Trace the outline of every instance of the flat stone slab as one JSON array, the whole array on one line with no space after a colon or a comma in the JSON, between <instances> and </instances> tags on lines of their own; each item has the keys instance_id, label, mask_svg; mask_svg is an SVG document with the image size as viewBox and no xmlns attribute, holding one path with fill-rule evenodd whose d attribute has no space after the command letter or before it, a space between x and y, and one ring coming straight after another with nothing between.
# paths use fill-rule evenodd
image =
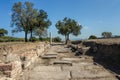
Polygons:
<instances>
[{"instance_id":1,"label":"flat stone slab","mask_svg":"<svg viewBox=\"0 0 120 80\"><path fill-rule=\"evenodd\" d=\"M70 73L69 71L60 71L58 72L35 72L35 74L29 74L29 79L32 80L41 80L39 79L44 80L67 80L68 79L69 80L71 78Z\"/></svg>"},{"instance_id":2,"label":"flat stone slab","mask_svg":"<svg viewBox=\"0 0 120 80\"><path fill-rule=\"evenodd\" d=\"M57 58L57 55L42 55L41 58L44 59L50 59Z\"/></svg>"},{"instance_id":3,"label":"flat stone slab","mask_svg":"<svg viewBox=\"0 0 120 80\"><path fill-rule=\"evenodd\" d=\"M68 79L48 79L51 80L70 80ZM48 80L46 79L35 79L38 80ZM28 79L31 80L36 80L34 79ZM76 79L75 78L75 80L76 80Z\"/></svg>"},{"instance_id":4,"label":"flat stone slab","mask_svg":"<svg viewBox=\"0 0 120 80\"><path fill-rule=\"evenodd\" d=\"M75 66L62 66L62 70L65 71L73 71L84 70L84 65L83 67Z\"/></svg>"},{"instance_id":5,"label":"flat stone slab","mask_svg":"<svg viewBox=\"0 0 120 80\"><path fill-rule=\"evenodd\" d=\"M78 58L62 58L62 60L71 61L80 61L80 59Z\"/></svg>"},{"instance_id":6,"label":"flat stone slab","mask_svg":"<svg viewBox=\"0 0 120 80\"><path fill-rule=\"evenodd\" d=\"M111 73L104 71L98 71L100 72L95 71L97 72L93 71L95 72L89 71L72 71L71 75L72 73L72 78L73 78L77 79L75 78L80 79L90 79L99 78L97 79L101 78L105 78L114 77Z\"/></svg>"},{"instance_id":7,"label":"flat stone slab","mask_svg":"<svg viewBox=\"0 0 120 80\"><path fill-rule=\"evenodd\" d=\"M60 66L38 66L34 68L33 71L40 72L49 72L58 71L56 72L62 71Z\"/></svg>"},{"instance_id":8,"label":"flat stone slab","mask_svg":"<svg viewBox=\"0 0 120 80\"><path fill-rule=\"evenodd\" d=\"M48 54L43 54L47 56L54 55L58 56L56 55L58 54L52 53L54 54L50 53L46 53Z\"/></svg>"},{"instance_id":9,"label":"flat stone slab","mask_svg":"<svg viewBox=\"0 0 120 80\"><path fill-rule=\"evenodd\" d=\"M58 51L58 53L69 53L71 51Z\"/></svg>"},{"instance_id":10,"label":"flat stone slab","mask_svg":"<svg viewBox=\"0 0 120 80\"><path fill-rule=\"evenodd\" d=\"M72 67L72 62L71 61L67 61L61 60L59 61L54 61L53 64L62 64L71 65Z\"/></svg>"},{"instance_id":11,"label":"flat stone slab","mask_svg":"<svg viewBox=\"0 0 120 80\"><path fill-rule=\"evenodd\" d=\"M77 63L73 63L73 66L90 66L93 65L91 66L95 65L91 62L81 62Z\"/></svg>"},{"instance_id":12,"label":"flat stone slab","mask_svg":"<svg viewBox=\"0 0 120 80\"><path fill-rule=\"evenodd\" d=\"M97 69L88 69L84 66L62 66L62 70L65 71L88 71L88 70L92 72L97 71L103 71L105 70L101 68Z\"/></svg>"},{"instance_id":13,"label":"flat stone slab","mask_svg":"<svg viewBox=\"0 0 120 80\"><path fill-rule=\"evenodd\" d=\"M107 77L105 78L97 78L87 79L89 78L85 79L69 79L72 80L119 80L114 77Z\"/></svg>"},{"instance_id":14,"label":"flat stone slab","mask_svg":"<svg viewBox=\"0 0 120 80\"><path fill-rule=\"evenodd\" d=\"M55 52L47 52L47 53L43 55L57 55L59 53Z\"/></svg>"}]
</instances>

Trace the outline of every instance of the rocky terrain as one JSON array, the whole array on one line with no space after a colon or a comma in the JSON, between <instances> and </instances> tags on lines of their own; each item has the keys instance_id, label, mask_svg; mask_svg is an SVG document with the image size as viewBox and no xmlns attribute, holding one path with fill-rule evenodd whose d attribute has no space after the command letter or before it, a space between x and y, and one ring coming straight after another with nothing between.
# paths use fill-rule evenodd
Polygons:
<instances>
[{"instance_id":1,"label":"rocky terrain","mask_svg":"<svg viewBox=\"0 0 120 80\"><path fill-rule=\"evenodd\" d=\"M44 53L50 46L48 43L41 43L38 42L34 43L5 43L7 44L3 43L1 44L0 49L0 80L17 80L17 76L19 76L23 70L29 67L36 62L38 57Z\"/></svg>"},{"instance_id":2,"label":"rocky terrain","mask_svg":"<svg viewBox=\"0 0 120 80\"><path fill-rule=\"evenodd\" d=\"M1 59L0 66L0 80L119 80L119 74L104 65L108 64L106 63L102 63L101 65L101 62L107 62L107 58L110 63L113 56L116 57L115 53L116 54L119 54L119 45L118 41L117 43L108 44L104 44L104 42L101 43L100 41L96 40L97 41L90 40L92 41L87 41L80 43L67 45L55 43L51 45L48 43L38 43L40 42L34 43L7 43L7 46L5 43L1 44L0 49L0 61ZM116 69L119 73L119 69L114 68ZM112 55L112 57L108 57ZM114 59L117 60L117 58ZM103 59L103 61L100 60Z\"/></svg>"},{"instance_id":3,"label":"rocky terrain","mask_svg":"<svg viewBox=\"0 0 120 80\"><path fill-rule=\"evenodd\" d=\"M112 73L107 70L102 66L98 64L93 61L93 57L85 56L86 55L79 56L75 56L75 53L73 52L71 52L70 48L66 48L66 46L61 44L62 45L55 45L51 46L51 48L44 54L39 57L38 62L37 61L34 65L34 67L24 70L22 74L21 75L19 80L118 80L113 73Z\"/></svg>"}]
</instances>

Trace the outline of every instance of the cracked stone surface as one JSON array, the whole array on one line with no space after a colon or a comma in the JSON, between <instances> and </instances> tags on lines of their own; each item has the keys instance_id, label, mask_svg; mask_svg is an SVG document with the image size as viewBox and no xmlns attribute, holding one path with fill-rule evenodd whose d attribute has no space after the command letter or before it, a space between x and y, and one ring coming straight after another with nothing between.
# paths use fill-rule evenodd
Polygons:
<instances>
[{"instance_id":1,"label":"cracked stone surface","mask_svg":"<svg viewBox=\"0 0 120 80\"><path fill-rule=\"evenodd\" d=\"M97 64L94 64L94 62L92 58L92 57L85 56L77 57L73 55L76 55L69 50L71 49L65 48L65 45L53 45L47 52L48 53L44 53L46 54L44 55L49 57L49 58L42 59L42 57L39 57L38 62L35 63L33 68L27 70L27 69L23 71L23 73L20 78L20 80L118 80L115 76L115 75L108 71L103 67ZM54 59L51 57L51 59L49 56L56 56L56 58ZM59 61L58 63L59 65L54 64L52 63L56 62ZM69 62L73 65L66 64L68 62ZM59 62L62 63L64 64L59 64ZM65 64L63 63L65 62Z\"/></svg>"}]
</instances>

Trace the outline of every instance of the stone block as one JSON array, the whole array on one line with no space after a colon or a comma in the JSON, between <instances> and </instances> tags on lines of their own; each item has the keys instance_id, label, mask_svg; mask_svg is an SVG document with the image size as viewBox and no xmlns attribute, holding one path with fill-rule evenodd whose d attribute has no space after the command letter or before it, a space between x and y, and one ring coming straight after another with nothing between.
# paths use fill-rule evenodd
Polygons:
<instances>
[{"instance_id":1,"label":"stone block","mask_svg":"<svg viewBox=\"0 0 120 80\"><path fill-rule=\"evenodd\" d=\"M72 66L72 62L70 61L60 60L58 61L54 61L53 64L64 64Z\"/></svg>"},{"instance_id":2,"label":"stone block","mask_svg":"<svg viewBox=\"0 0 120 80\"><path fill-rule=\"evenodd\" d=\"M57 71L57 72L61 71L61 67L59 66L38 66L34 68L33 71L42 72L50 72Z\"/></svg>"},{"instance_id":3,"label":"stone block","mask_svg":"<svg viewBox=\"0 0 120 80\"><path fill-rule=\"evenodd\" d=\"M45 80L64 80L72 78L70 76L70 72L66 71L62 71L56 72L58 71L54 72L35 72L35 74L30 74L29 77L30 80L40 80L38 79Z\"/></svg>"},{"instance_id":4,"label":"stone block","mask_svg":"<svg viewBox=\"0 0 120 80\"><path fill-rule=\"evenodd\" d=\"M11 71L12 69L12 64L11 63L7 64L2 63L1 65L0 63L0 71Z\"/></svg>"}]
</instances>

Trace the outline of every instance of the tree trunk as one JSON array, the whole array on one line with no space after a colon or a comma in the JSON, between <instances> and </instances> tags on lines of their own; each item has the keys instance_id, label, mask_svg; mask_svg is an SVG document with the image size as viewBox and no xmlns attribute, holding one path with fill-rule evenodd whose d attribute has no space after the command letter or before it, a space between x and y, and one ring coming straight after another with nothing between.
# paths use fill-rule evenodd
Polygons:
<instances>
[{"instance_id":1,"label":"tree trunk","mask_svg":"<svg viewBox=\"0 0 120 80\"><path fill-rule=\"evenodd\" d=\"M31 28L31 32L30 30L31 34L30 37L30 41L33 42L32 30Z\"/></svg>"},{"instance_id":2,"label":"tree trunk","mask_svg":"<svg viewBox=\"0 0 120 80\"><path fill-rule=\"evenodd\" d=\"M25 31L25 42L28 42L27 37L27 31Z\"/></svg>"},{"instance_id":3,"label":"tree trunk","mask_svg":"<svg viewBox=\"0 0 120 80\"><path fill-rule=\"evenodd\" d=\"M65 34L65 44L67 44L67 36Z\"/></svg>"},{"instance_id":4,"label":"tree trunk","mask_svg":"<svg viewBox=\"0 0 120 80\"><path fill-rule=\"evenodd\" d=\"M66 37L66 44L68 44L69 40L69 34L67 34Z\"/></svg>"},{"instance_id":5,"label":"tree trunk","mask_svg":"<svg viewBox=\"0 0 120 80\"><path fill-rule=\"evenodd\" d=\"M67 40L69 41L69 33L67 36Z\"/></svg>"}]
</instances>

